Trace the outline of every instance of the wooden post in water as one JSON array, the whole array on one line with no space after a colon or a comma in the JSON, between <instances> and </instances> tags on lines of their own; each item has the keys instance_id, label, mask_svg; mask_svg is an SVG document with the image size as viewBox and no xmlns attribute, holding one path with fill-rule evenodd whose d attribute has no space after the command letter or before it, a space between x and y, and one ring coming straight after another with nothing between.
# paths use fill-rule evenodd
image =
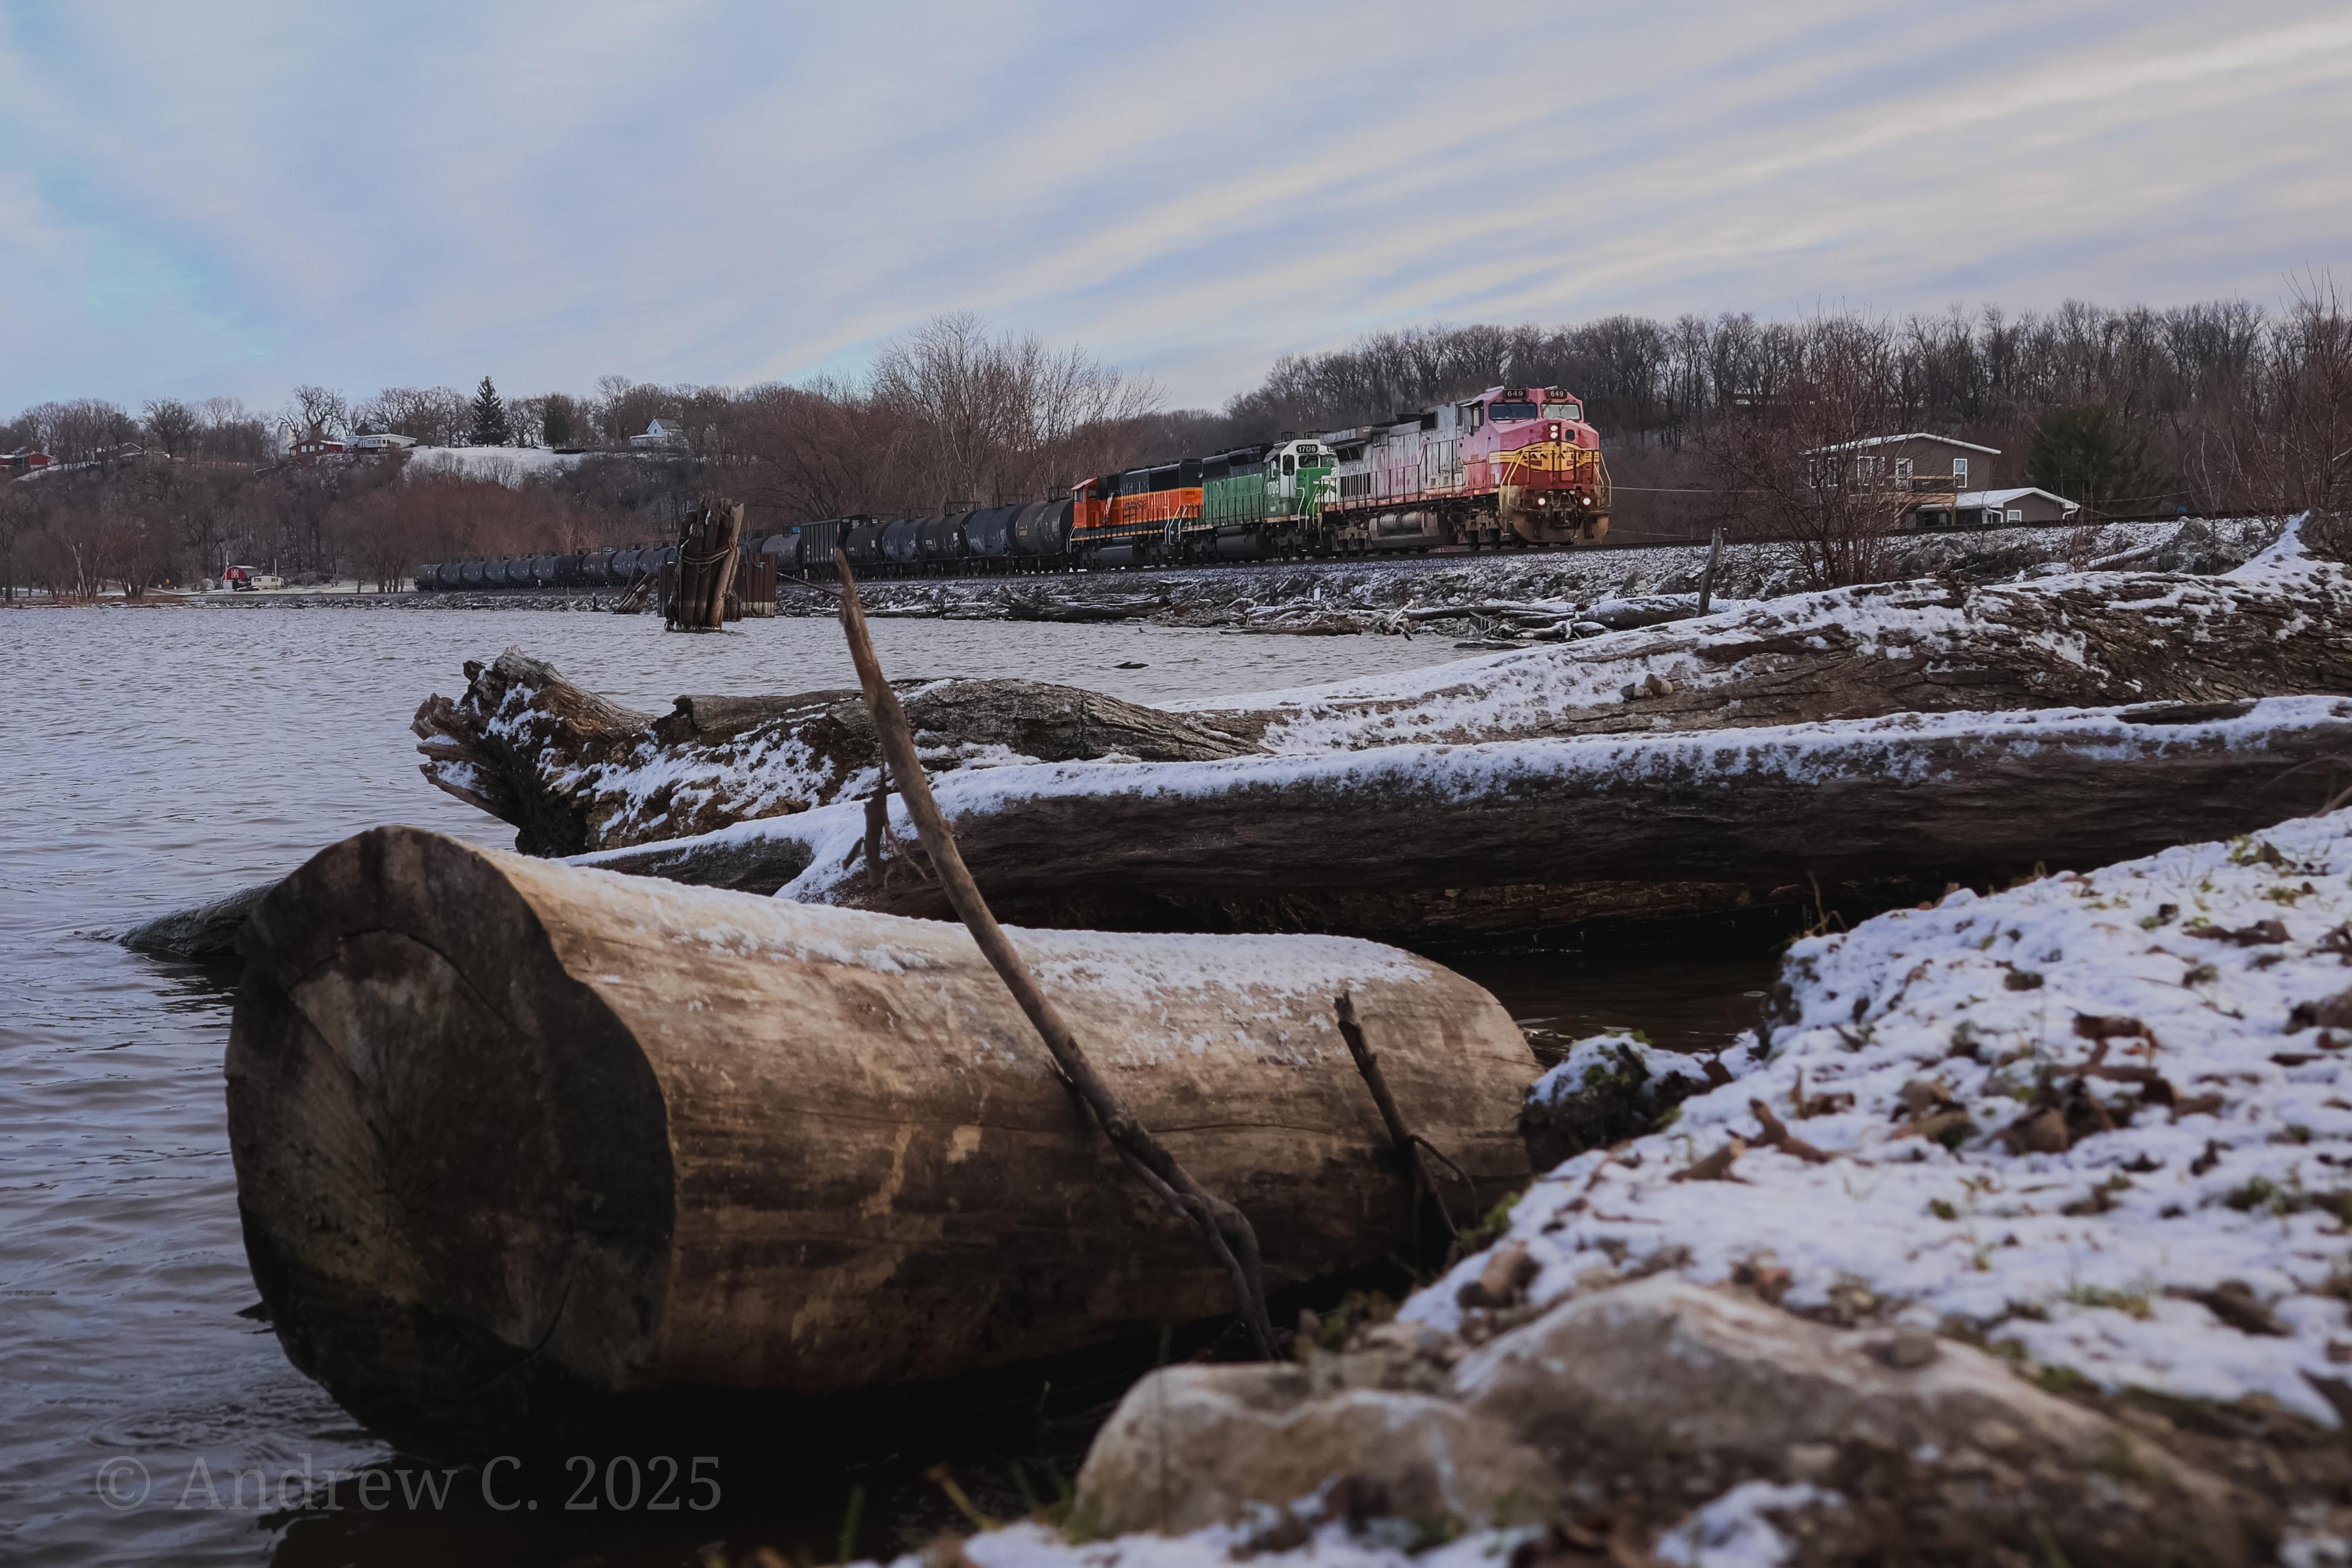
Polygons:
<instances>
[{"instance_id":1,"label":"wooden post in water","mask_svg":"<svg viewBox=\"0 0 2352 1568\"><path fill-rule=\"evenodd\" d=\"M738 561L742 507L713 497L688 518L681 529L674 590L665 596L666 622L671 629L695 631L718 630L724 625L726 605Z\"/></svg>"}]
</instances>

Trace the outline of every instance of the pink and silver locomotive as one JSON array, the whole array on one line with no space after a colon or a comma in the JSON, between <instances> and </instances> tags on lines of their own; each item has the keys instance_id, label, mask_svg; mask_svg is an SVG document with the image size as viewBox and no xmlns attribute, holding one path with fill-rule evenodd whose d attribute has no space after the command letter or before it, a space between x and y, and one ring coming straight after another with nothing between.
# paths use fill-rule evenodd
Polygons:
<instances>
[{"instance_id":1,"label":"pink and silver locomotive","mask_svg":"<svg viewBox=\"0 0 2352 1568\"><path fill-rule=\"evenodd\" d=\"M1388 423L1325 434L1320 439L1337 452L1336 490L1325 515L1331 544L1343 552L1430 549L1447 545L1494 546L1593 542L1607 533L1612 490L1597 433L1584 419L1580 400L1559 388L1496 388Z\"/></svg>"}]
</instances>

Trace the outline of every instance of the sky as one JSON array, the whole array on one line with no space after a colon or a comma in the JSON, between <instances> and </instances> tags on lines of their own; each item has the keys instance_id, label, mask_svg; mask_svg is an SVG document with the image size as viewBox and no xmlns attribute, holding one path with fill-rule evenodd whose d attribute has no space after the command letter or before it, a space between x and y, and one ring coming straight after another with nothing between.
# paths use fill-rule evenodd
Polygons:
<instances>
[{"instance_id":1,"label":"sky","mask_svg":"<svg viewBox=\"0 0 2352 1568\"><path fill-rule=\"evenodd\" d=\"M343 6L246 0L234 6L0 0L0 413L47 398L234 395L268 409L305 381L362 396L383 385L497 383L510 395L592 389L596 377L738 385L856 371L884 342L939 312L966 309L1153 379L1171 406L1220 405L1283 354L1340 348L1367 331L1436 322L1565 323L1615 312L1801 315L2245 298L2274 305L2307 273L2352 277L2352 5L2288 0L1982 3L1560 4L840 5L765 0Z\"/></svg>"}]
</instances>

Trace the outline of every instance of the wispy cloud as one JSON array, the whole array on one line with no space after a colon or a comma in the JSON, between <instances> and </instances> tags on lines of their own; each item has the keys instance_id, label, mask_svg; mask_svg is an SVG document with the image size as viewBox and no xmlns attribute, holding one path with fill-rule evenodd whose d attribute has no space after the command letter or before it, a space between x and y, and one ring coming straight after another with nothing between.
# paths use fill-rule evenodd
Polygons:
<instances>
[{"instance_id":1,"label":"wispy cloud","mask_svg":"<svg viewBox=\"0 0 2352 1568\"><path fill-rule=\"evenodd\" d=\"M47 396L226 392L274 402L290 383L467 382L487 371L515 392L587 385L597 373L736 383L845 365L938 309L964 308L1096 350L1192 402L1221 400L1282 352L1340 344L1364 329L1434 319L1567 320L1620 309L1795 312L1838 302L1880 310L2279 293L2289 275L2352 256L2352 24L2338 4L1978 4L1447 9L1386 2L1317 8L701 5L320 9L270 0L226 11L16 5L0 22L0 409Z\"/></svg>"}]
</instances>

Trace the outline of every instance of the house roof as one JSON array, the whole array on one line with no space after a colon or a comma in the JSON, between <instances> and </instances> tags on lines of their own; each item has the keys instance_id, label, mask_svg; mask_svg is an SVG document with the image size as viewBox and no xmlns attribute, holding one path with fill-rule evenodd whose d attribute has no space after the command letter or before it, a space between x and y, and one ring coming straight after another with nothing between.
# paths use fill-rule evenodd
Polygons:
<instances>
[{"instance_id":1,"label":"house roof","mask_svg":"<svg viewBox=\"0 0 2352 1568\"><path fill-rule=\"evenodd\" d=\"M2004 507L2011 502L2028 496L2038 496L2071 509L2077 509L2080 504L2046 490L2032 486L2021 486L2010 488L1961 493L1957 497L1957 507Z\"/></svg>"},{"instance_id":2,"label":"house roof","mask_svg":"<svg viewBox=\"0 0 2352 1568\"><path fill-rule=\"evenodd\" d=\"M1863 450L1906 442L1925 441L1990 455L2000 455L2000 449L1932 433L1916 432L1869 438L1811 449L1807 455L1821 453Z\"/></svg>"}]
</instances>

